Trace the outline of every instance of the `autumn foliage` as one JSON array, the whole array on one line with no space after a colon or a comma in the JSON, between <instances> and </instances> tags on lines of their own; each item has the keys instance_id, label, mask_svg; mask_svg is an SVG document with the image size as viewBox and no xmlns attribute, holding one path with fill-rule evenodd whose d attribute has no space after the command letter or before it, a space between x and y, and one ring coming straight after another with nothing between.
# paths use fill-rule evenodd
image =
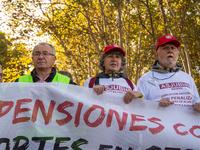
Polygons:
<instances>
[{"instance_id":1,"label":"autumn foliage","mask_svg":"<svg viewBox=\"0 0 200 150\"><path fill-rule=\"evenodd\" d=\"M7 24L12 30L14 35L17 33L19 39L28 40L33 36L38 37L46 35L50 41L56 48L57 52L57 61L55 65L58 70L66 70L72 73L75 82L82 86L87 77L94 76L100 71L98 67L99 63L99 58L105 46L112 44L117 44L123 48L126 52L127 65L124 71L128 76L131 79L136 83L143 74L151 69L151 66L155 59L154 54L156 41L161 35L170 34L181 42L180 51L179 63L183 65L184 71L190 74L195 80L197 87L200 87L199 75L200 55L200 6L197 0L186 1L180 0L168 0L164 1L160 0L97 0L12 0L3 0L5 10L10 19ZM5 65L9 65L11 70L5 72L13 74L12 79L17 74L26 74L31 63L30 58L31 51L19 44L14 46L16 52L9 53L13 61L9 60ZM6 81L11 81L11 77L7 77ZM22 56L27 59L21 59ZM13 71L11 68L15 68Z\"/></svg>"}]
</instances>

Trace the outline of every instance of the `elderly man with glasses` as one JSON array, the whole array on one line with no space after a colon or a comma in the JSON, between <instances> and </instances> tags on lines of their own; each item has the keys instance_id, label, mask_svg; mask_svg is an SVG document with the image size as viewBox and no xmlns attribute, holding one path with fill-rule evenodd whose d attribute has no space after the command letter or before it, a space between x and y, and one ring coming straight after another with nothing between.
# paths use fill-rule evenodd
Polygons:
<instances>
[{"instance_id":1,"label":"elderly man with glasses","mask_svg":"<svg viewBox=\"0 0 200 150\"><path fill-rule=\"evenodd\" d=\"M51 44L45 43L40 43L34 47L33 50L32 54L32 58L34 65L35 68L32 70L31 74L22 76L15 81L16 82L35 82L39 83L54 82L60 82L62 83L73 84L73 81L68 77L60 74L55 71L57 70L53 67L52 67L55 62L56 58L55 53L55 49Z\"/></svg>"}]
</instances>

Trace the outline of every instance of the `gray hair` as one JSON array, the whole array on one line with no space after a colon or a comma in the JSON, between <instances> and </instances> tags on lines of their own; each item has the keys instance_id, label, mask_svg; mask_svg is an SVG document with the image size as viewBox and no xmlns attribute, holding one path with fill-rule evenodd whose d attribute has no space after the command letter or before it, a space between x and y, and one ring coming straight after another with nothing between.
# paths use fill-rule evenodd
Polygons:
<instances>
[{"instance_id":1,"label":"gray hair","mask_svg":"<svg viewBox=\"0 0 200 150\"><path fill-rule=\"evenodd\" d=\"M120 56L122 61L121 64L121 68L120 66L119 72L122 71L123 71L124 67L126 64L126 59L123 55L122 52L121 52L118 50L112 50L106 53L103 53L103 54L100 59L99 69L100 67L101 71L102 69L104 73L105 71L105 67L103 66L104 64L104 60L107 55L111 54L115 54Z\"/></svg>"},{"instance_id":2,"label":"gray hair","mask_svg":"<svg viewBox=\"0 0 200 150\"><path fill-rule=\"evenodd\" d=\"M0 68L2 68L2 65L0 65Z\"/></svg>"},{"instance_id":3,"label":"gray hair","mask_svg":"<svg viewBox=\"0 0 200 150\"><path fill-rule=\"evenodd\" d=\"M33 48L32 55L36 47L42 45L46 45L50 46L53 50L53 55L55 55L55 49L53 45L43 42L42 42L38 44Z\"/></svg>"}]
</instances>

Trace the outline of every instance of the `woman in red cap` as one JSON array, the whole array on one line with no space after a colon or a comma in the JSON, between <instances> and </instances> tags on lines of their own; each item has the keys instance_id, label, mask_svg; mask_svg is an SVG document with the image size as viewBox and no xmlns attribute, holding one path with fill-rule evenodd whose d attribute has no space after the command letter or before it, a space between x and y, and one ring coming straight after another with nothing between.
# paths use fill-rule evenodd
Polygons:
<instances>
[{"instance_id":1,"label":"woman in red cap","mask_svg":"<svg viewBox=\"0 0 200 150\"><path fill-rule=\"evenodd\" d=\"M99 66L102 71L103 69L103 72L96 75L96 77L92 78L88 78L84 84L85 87L89 87L94 89L98 95L102 94L105 91L117 93L121 93L125 94L124 97L124 102L127 104L131 102L134 98L141 98L142 94L138 92L137 92L135 84L130 80L127 77L124 73L120 73L123 69L124 68L126 59L125 58L125 53L123 49L117 45L110 45L106 47L105 48L103 54L100 60L100 64Z\"/></svg>"}]
</instances>

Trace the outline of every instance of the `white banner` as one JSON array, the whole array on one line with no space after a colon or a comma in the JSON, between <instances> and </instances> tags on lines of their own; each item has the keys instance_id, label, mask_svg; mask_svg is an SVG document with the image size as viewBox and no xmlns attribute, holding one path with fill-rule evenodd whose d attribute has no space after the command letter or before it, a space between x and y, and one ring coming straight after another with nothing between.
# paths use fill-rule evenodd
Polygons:
<instances>
[{"instance_id":1,"label":"white banner","mask_svg":"<svg viewBox=\"0 0 200 150\"><path fill-rule=\"evenodd\" d=\"M50 150L63 150L67 149L74 150L144 150L152 148L154 146L163 150L176 149L186 150L187 149L200 150L200 114L196 112L191 108L175 106L170 106L166 108L160 107L157 102L140 99L135 99L128 105L123 102L123 94L107 92L99 96L95 93L93 89L78 86L59 83L0 83L0 150Z\"/></svg>"}]
</instances>

